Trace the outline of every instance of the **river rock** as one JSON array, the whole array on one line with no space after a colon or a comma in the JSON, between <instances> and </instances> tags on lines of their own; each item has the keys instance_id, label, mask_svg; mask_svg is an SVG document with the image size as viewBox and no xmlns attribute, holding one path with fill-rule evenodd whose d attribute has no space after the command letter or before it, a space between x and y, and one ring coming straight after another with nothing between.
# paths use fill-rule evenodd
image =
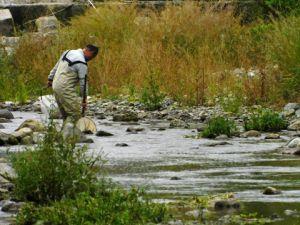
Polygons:
<instances>
[{"instance_id":1,"label":"river rock","mask_svg":"<svg viewBox=\"0 0 300 225\"><path fill-rule=\"evenodd\" d=\"M176 176L174 176L169 179L171 180L181 180L181 178Z\"/></svg>"},{"instance_id":2,"label":"river rock","mask_svg":"<svg viewBox=\"0 0 300 225\"><path fill-rule=\"evenodd\" d=\"M4 125L0 124L0 129L4 129L5 128Z\"/></svg>"},{"instance_id":3,"label":"river rock","mask_svg":"<svg viewBox=\"0 0 300 225\"><path fill-rule=\"evenodd\" d=\"M5 132L0 132L0 146L7 145L15 145L19 144L19 142L16 137L12 136L14 135L3 133Z\"/></svg>"},{"instance_id":4,"label":"river rock","mask_svg":"<svg viewBox=\"0 0 300 225\"><path fill-rule=\"evenodd\" d=\"M224 134L222 135L220 135L215 138L215 140L227 140L228 138L228 136Z\"/></svg>"},{"instance_id":5,"label":"river rock","mask_svg":"<svg viewBox=\"0 0 300 225\"><path fill-rule=\"evenodd\" d=\"M191 217L195 219L198 219L200 215L200 211L198 210L191 210L193 211L189 211L185 213L186 216Z\"/></svg>"},{"instance_id":6,"label":"river rock","mask_svg":"<svg viewBox=\"0 0 300 225\"><path fill-rule=\"evenodd\" d=\"M217 142L209 142L204 144L204 146L211 147L213 147L221 145L230 145L230 143L225 141L221 141Z\"/></svg>"},{"instance_id":7,"label":"river rock","mask_svg":"<svg viewBox=\"0 0 300 225\"><path fill-rule=\"evenodd\" d=\"M16 213L19 211L24 204L23 202L18 202L8 201L4 201L4 202L1 209L3 212Z\"/></svg>"},{"instance_id":8,"label":"river rock","mask_svg":"<svg viewBox=\"0 0 300 225\"><path fill-rule=\"evenodd\" d=\"M80 140L83 135L81 131L72 123L71 122L68 122L63 126L62 130L62 134L64 139L72 139L76 141L77 143Z\"/></svg>"},{"instance_id":9,"label":"river rock","mask_svg":"<svg viewBox=\"0 0 300 225\"><path fill-rule=\"evenodd\" d=\"M20 140L25 137L27 136L31 136L33 134L33 130L31 128L27 127L22 127L24 128L19 129L11 134L13 135L13 136Z\"/></svg>"},{"instance_id":10,"label":"river rock","mask_svg":"<svg viewBox=\"0 0 300 225\"><path fill-rule=\"evenodd\" d=\"M96 136L101 137L112 136L114 135L110 133L102 130L98 130L100 131L97 131Z\"/></svg>"},{"instance_id":11,"label":"river rock","mask_svg":"<svg viewBox=\"0 0 300 225\"><path fill-rule=\"evenodd\" d=\"M270 133L266 135L265 139L280 139L280 135L275 133Z\"/></svg>"},{"instance_id":12,"label":"river rock","mask_svg":"<svg viewBox=\"0 0 300 225\"><path fill-rule=\"evenodd\" d=\"M276 189L277 188L271 187L267 187L263 192L264 195L274 195L281 194L281 191Z\"/></svg>"},{"instance_id":13,"label":"river rock","mask_svg":"<svg viewBox=\"0 0 300 225\"><path fill-rule=\"evenodd\" d=\"M14 119L14 116L13 115L9 110L5 109L1 109L0 112L0 118L9 119Z\"/></svg>"},{"instance_id":14,"label":"river rock","mask_svg":"<svg viewBox=\"0 0 300 225\"><path fill-rule=\"evenodd\" d=\"M119 147L128 147L129 145L125 143L118 143L114 146Z\"/></svg>"},{"instance_id":15,"label":"river rock","mask_svg":"<svg viewBox=\"0 0 300 225\"><path fill-rule=\"evenodd\" d=\"M26 136L21 139L21 144L24 145L28 145L33 144L33 137L30 135Z\"/></svg>"},{"instance_id":16,"label":"river rock","mask_svg":"<svg viewBox=\"0 0 300 225\"><path fill-rule=\"evenodd\" d=\"M119 122L123 122L138 121L138 117L137 113L128 111L128 112L121 113L115 114L113 116L113 121Z\"/></svg>"},{"instance_id":17,"label":"river rock","mask_svg":"<svg viewBox=\"0 0 300 225\"><path fill-rule=\"evenodd\" d=\"M188 126L187 123L180 119L173 119L170 123L170 128L186 128Z\"/></svg>"},{"instance_id":18,"label":"river rock","mask_svg":"<svg viewBox=\"0 0 300 225\"><path fill-rule=\"evenodd\" d=\"M288 126L288 130L295 131L296 131L300 130L300 119L298 119L294 121Z\"/></svg>"},{"instance_id":19,"label":"river rock","mask_svg":"<svg viewBox=\"0 0 300 225\"><path fill-rule=\"evenodd\" d=\"M284 110L285 111L292 110L290 109L296 110L300 109L300 103L289 103L285 105Z\"/></svg>"},{"instance_id":20,"label":"river rock","mask_svg":"<svg viewBox=\"0 0 300 225\"><path fill-rule=\"evenodd\" d=\"M44 16L46 17L41 17L36 20L35 23L37 27L38 31L38 32L45 33L53 31L58 29L59 23L59 22L55 16L47 16L49 17Z\"/></svg>"},{"instance_id":21,"label":"river rock","mask_svg":"<svg viewBox=\"0 0 300 225\"><path fill-rule=\"evenodd\" d=\"M300 146L300 137L298 137L293 139L286 145L290 148L297 148L295 147Z\"/></svg>"},{"instance_id":22,"label":"river rock","mask_svg":"<svg viewBox=\"0 0 300 225\"><path fill-rule=\"evenodd\" d=\"M12 15L9 9L0 9L0 36L11 36L13 34L14 30L14 24Z\"/></svg>"},{"instance_id":23,"label":"river rock","mask_svg":"<svg viewBox=\"0 0 300 225\"><path fill-rule=\"evenodd\" d=\"M8 123L12 122L10 119L2 118L0 116L0 123Z\"/></svg>"},{"instance_id":24,"label":"river rock","mask_svg":"<svg viewBox=\"0 0 300 225\"><path fill-rule=\"evenodd\" d=\"M241 137L247 138L250 137L260 137L261 135L262 134L258 131L254 130L249 130L251 131L247 131L242 134Z\"/></svg>"},{"instance_id":25,"label":"river rock","mask_svg":"<svg viewBox=\"0 0 300 225\"><path fill-rule=\"evenodd\" d=\"M298 109L295 113L296 117L299 118L300 118L300 109Z\"/></svg>"},{"instance_id":26,"label":"river rock","mask_svg":"<svg viewBox=\"0 0 300 225\"><path fill-rule=\"evenodd\" d=\"M216 210L235 209L239 209L240 207L240 203L234 200L219 200L214 203L214 209Z\"/></svg>"},{"instance_id":27,"label":"river rock","mask_svg":"<svg viewBox=\"0 0 300 225\"><path fill-rule=\"evenodd\" d=\"M21 125L20 125L16 131L17 131L23 128L29 128L34 132L40 132L45 131L45 127L44 124L36 120L30 119L25 120Z\"/></svg>"},{"instance_id":28,"label":"river rock","mask_svg":"<svg viewBox=\"0 0 300 225\"><path fill-rule=\"evenodd\" d=\"M184 225L184 223L180 220L175 220L174 221L170 221L169 220L168 225Z\"/></svg>"},{"instance_id":29,"label":"river rock","mask_svg":"<svg viewBox=\"0 0 300 225\"><path fill-rule=\"evenodd\" d=\"M294 109L290 109L285 111L284 110L283 115L286 117L290 117L294 115L295 114L295 110Z\"/></svg>"},{"instance_id":30,"label":"river rock","mask_svg":"<svg viewBox=\"0 0 300 225\"><path fill-rule=\"evenodd\" d=\"M146 130L144 128L140 127L128 127L126 131L127 132L133 133L137 133Z\"/></svg>"}]
</instances>

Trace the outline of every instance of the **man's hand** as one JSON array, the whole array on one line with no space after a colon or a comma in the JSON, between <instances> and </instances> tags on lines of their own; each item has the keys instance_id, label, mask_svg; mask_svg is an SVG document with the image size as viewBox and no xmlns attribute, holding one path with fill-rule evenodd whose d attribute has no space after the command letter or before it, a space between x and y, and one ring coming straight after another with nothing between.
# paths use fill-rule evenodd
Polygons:
<instances>
[{"instance_id":1,"label":"man's hand","mask_svg":"<svg viewBox=\"0 0 300 225\"><path fill-rule=\"evenodd\" d=\"M52 83L53 81L52 80L48 80L47 87L49 87L47 88L52 87Z\"/></svg>"}]
</instances>

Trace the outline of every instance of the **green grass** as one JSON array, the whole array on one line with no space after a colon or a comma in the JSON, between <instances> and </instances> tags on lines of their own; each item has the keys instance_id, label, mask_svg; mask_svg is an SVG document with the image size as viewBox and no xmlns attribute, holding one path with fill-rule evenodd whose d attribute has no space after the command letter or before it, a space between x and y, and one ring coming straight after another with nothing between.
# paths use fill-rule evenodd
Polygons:
<instances>
[{"instance_id":1,"label":"green grass","mask_svg":"<svg viewBox=\"0 0 300 225\"><path fill-rule=\"evenodd\" d=\"M271 110L265 109L267 110L261 110L257 112L254 113L250 118L245 120L245 125L244 123L245 130L255 130L260 131L273 132L280 131L287 128L287 121L286 121L277 113Z\"/></svg>"},{"instance_id":2,"label":"green grass","mask_svg":"<svg viewBox=\"0 0 300 225\"><path fill-rule=\"evenodd\" d=\"M236 132L237 131L236 127L235 122L223 117L215 117L210 120L207 126L202 133L202 137L209 138L214 138L220 135L226 135L229 137L233 136Z\"/></svg>"}]
</instances>

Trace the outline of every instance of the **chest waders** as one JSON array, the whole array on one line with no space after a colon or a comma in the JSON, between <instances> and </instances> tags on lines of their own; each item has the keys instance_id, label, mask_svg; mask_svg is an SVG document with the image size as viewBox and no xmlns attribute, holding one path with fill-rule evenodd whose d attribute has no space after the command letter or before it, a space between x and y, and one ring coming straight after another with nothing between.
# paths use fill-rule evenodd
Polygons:
<instances>
[{"instance_id":1,"label":"chest waders","mask_svg":"<svg viewBox=\"0 0 300 225\"><path fill-rule=\"evenodd\" d=\"M59 64L53 80L53 92L64 121L68 120L69 121L75 123L81 116L80 107L81 109L81 99L77 96L76 91L76 87L79 81L77 72L73 70L71 66L81 63L87 65L87 62L77 61L71 62L67 57L68 51L63 57ZM86 76L85 81L84 94L86 91Z\"/></svg>"}]
</instances>

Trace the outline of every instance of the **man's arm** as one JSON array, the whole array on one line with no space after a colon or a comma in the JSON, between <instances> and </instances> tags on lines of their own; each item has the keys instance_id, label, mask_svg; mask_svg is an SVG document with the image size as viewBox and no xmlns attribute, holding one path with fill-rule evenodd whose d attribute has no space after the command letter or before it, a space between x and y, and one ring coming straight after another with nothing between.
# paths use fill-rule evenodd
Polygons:
<instances>
[{"instance_id":1,"label":"man's arm","mask_svg":"<svg viewBox=\"0 0 300 225\"><path fill-rule=\"evenodd\" d=\"M80 88L80 96L83 97L85 96L86 98L88 95L88 86L87 77L88 69L86 65L82 64L76 64L77 69L78 73L79 82Z\"/></svg>"}]
</instances>

